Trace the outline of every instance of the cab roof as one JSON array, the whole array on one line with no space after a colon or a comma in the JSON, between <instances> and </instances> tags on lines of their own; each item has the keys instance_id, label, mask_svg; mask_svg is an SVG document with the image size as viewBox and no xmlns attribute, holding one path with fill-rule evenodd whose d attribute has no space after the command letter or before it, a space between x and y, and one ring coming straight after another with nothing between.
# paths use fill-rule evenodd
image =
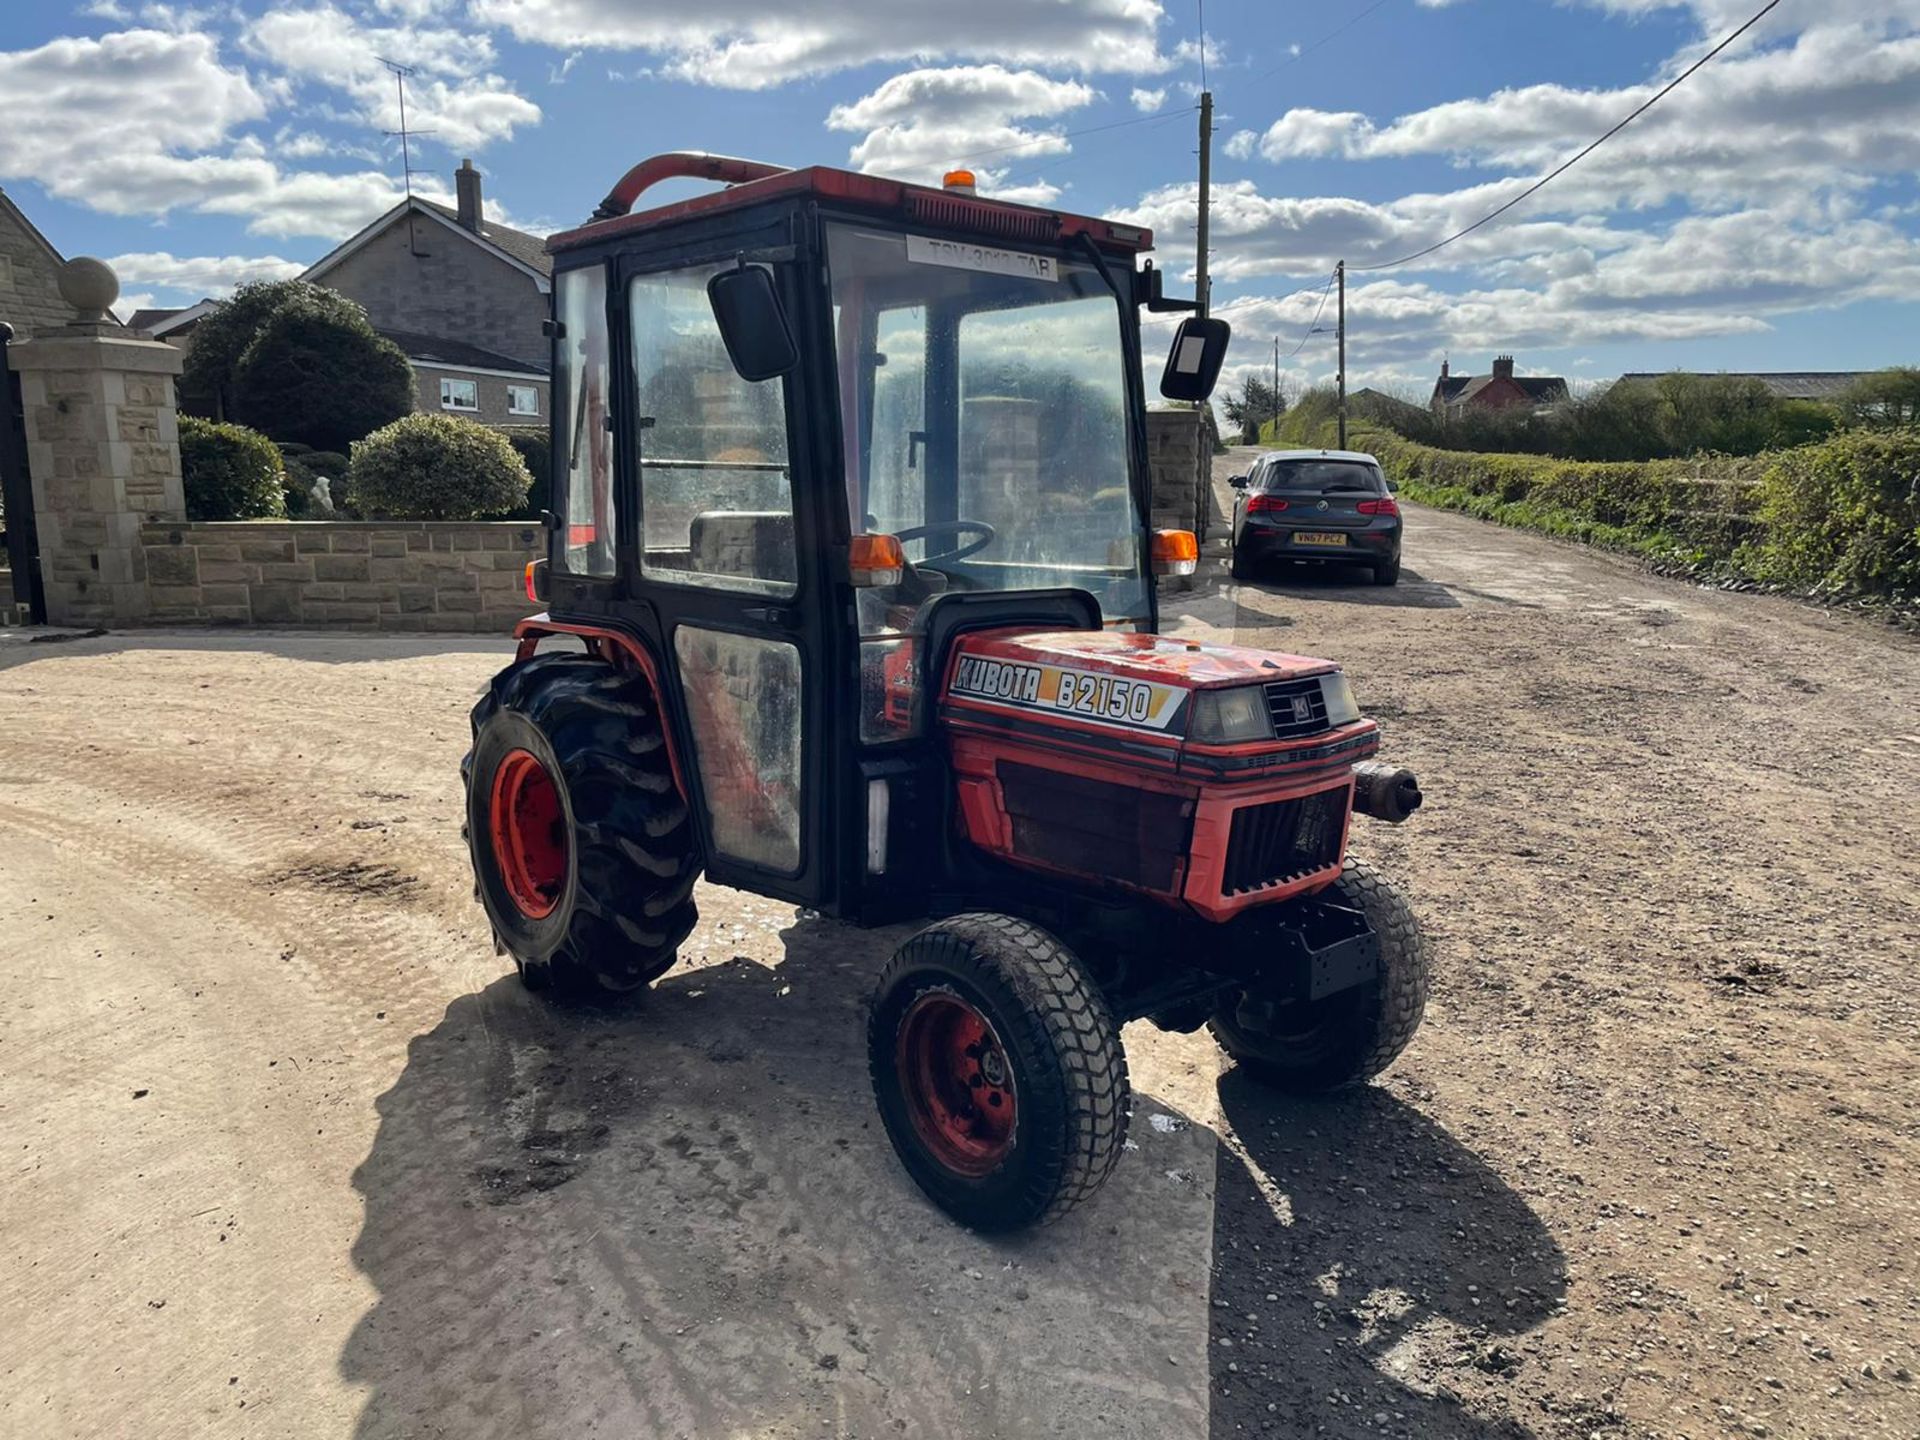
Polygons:
<instances>
[{"instance_id":1,"label":"cab roof","mask_svg":"<svg viewBox=\"0 0 1920 1440\"><path fill-rule=\"evenodd\" d=\"M1057 244L1084 233L1103 250L1132 255L1152 249L1152 230L1101 219L981 197L828 167L816 166L781 171L667 205L596 221L549 237L547 251L555 255L689 218L716 214L784 196L808 194L848 206L948 230L1019 243Z\"/></svg>"}]
</instances>

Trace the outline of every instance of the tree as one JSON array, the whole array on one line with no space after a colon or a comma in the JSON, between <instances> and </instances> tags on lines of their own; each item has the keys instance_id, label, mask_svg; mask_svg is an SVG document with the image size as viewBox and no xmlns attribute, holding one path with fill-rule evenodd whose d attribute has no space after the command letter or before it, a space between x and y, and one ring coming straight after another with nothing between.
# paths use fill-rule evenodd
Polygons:
<instances>
[{"instance_id":1,"label":"tree","mask_svg":"<svg viewBox=\"0 0 1920 1440\"><path fill-rule=\"evenodd\" d=\"M1239 429L1244 441L1251 443L1256 440L1263 425L1278 420L1285 412L1287 403L1283 392L1266 379L1256 374L1250 374L1243 379L1241 393L1237 396L1229 392L1222 397L1221 406L1230 425Z\"/></svg>"},{"instance_id":2,"label":"tree","mask_svg":"<svg viewBox=\"0 0 1920 1440\"><path fill-rule=\"evenodd\" d=\"M234 366L231 385L233 418L284 440L337 451L412 411L415 401L413 370L403 351L375 332L358 306L342 310L338 297L321 292L290 296L266 317Z\"/></svg>"},{"instance_id":3,"label":"tree","mask_svg":"<svg viewBox=\"0 0 1920 1440\"><path fill-rule=\"evenodd\" d=\"M380 429L352 446L348 482L348 502L367 518L435 520L469 520L507 516L525 505L532 477L512 444L496 430L454 416L411 414Z\"/></svg>"},{"instance_id":4,"label":"tree","mask_svg":"<svg viewBox=\"0 0 1920 1440\"><path fill-rule=\"evenodd\" d=\"M1842 416L1849 425L1879 428L1920 426L1920 367L1890 367L1862 377L1841 394L1837 402Z\"/></svg>"},{"instance_id":5,"label":"tree","mask_svg":"<svg viewBox=\"0 0 1920 1440\"><path fill-rule=\"evenodd\" d=\"M201 319L190 333L180 383L183 402L217 420L233 419L233 384L241 358L269 317L295 299L365 322L365 310L342 295L302 280L249 282L238 287L231 297Z\"/></svg>"}]
</instances>

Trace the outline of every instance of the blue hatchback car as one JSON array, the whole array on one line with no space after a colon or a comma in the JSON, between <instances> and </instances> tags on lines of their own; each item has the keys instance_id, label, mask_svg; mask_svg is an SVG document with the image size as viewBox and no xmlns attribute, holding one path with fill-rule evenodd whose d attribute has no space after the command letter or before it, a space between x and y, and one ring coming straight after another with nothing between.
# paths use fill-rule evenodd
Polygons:
<instances>
[{"instance_id":1,"label":"blue hatchback car","mask_svg":"<svg viewBox=\"0 0 1920 1440\"><path fill-rule=\"evenodd\" d=\"M1369 567L1376 584L1397 584L1401 563L1402 519L1378 461L1367 453L1334 450L1277 451L1261 456L1249 474L1230 481L1238 493L1234 504L1232 574L1237 579L1253 579L1262 568L1275 561L1318 561Z\"/></svg>"}]
</instances>

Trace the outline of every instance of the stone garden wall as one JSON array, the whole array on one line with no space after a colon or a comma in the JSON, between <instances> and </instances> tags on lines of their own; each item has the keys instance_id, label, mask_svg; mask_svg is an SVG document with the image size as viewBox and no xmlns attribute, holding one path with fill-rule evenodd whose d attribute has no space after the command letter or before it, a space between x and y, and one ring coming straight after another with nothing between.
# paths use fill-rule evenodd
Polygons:
<instances>
[{"instance_id":1,"label":"stone garden wall","mask_svg":"<svg viewBox=\"0 0 1920 1440\"><path fill-rule=\"evenodd\" d=\"M139 533L152 623L220 623L363 630L510 633L513 624L536 608L524 596L524 566L541 555L542 532L537 525L507 522L252 522L146 523Z\"/></svg>"}]
</instances>

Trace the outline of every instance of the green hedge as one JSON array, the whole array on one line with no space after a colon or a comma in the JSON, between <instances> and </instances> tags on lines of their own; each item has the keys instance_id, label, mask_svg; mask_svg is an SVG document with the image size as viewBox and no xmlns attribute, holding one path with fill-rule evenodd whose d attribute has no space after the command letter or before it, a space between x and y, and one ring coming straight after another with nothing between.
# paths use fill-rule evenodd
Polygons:
<instances>
[{"instance_id":1,"label":"green hedge","mask_svg":"<svg viewBox=\"0 0 1920 1440\"><path fill-rule=\"evenodd\" d=\"M283 517L286 513L283 489L283 462L279 449L265 436L246 427L183 415L179 417L179 439L184 495L188 518L197 522Z\"/></svg>"},{"instance_id":2,"label":"green hedge","mask_svg":"<svg viewBox=\"0 0 1920 1440\"><path fill-rule=\"evenodd\" d=\"M1823 443L1776 455L1762 480L1760 514L1766 538L1747 559L1762 578L1821 594L1884 596L1905 605L1920 602L1920 430L1850 432Z\"/></svg>"},{"instance_id":3,"label":"green hedge","mask_svg":"<svg viewBox=\"0 0 1920 1440\"><path fill-rule=\"evenodd\" d=\"M364 518L439 520L510 518L525 506L530 485L529 472L512 445L497 430L454 416L411 414L351 445L348 502Z\"/></svg>"},{"instance_id":4,"label":"green hedge","mask_svg":"<svg viewBox=\"0 0 1920 1440\"><path fill-rule=\"evenodd\" d=\"M501 426L501 432L517 452L532 477L532 481L522 514L514 518L537 519L542 511L551 508L551 473L550 430L544 425Z\"/></svg>"}]
</instances>

